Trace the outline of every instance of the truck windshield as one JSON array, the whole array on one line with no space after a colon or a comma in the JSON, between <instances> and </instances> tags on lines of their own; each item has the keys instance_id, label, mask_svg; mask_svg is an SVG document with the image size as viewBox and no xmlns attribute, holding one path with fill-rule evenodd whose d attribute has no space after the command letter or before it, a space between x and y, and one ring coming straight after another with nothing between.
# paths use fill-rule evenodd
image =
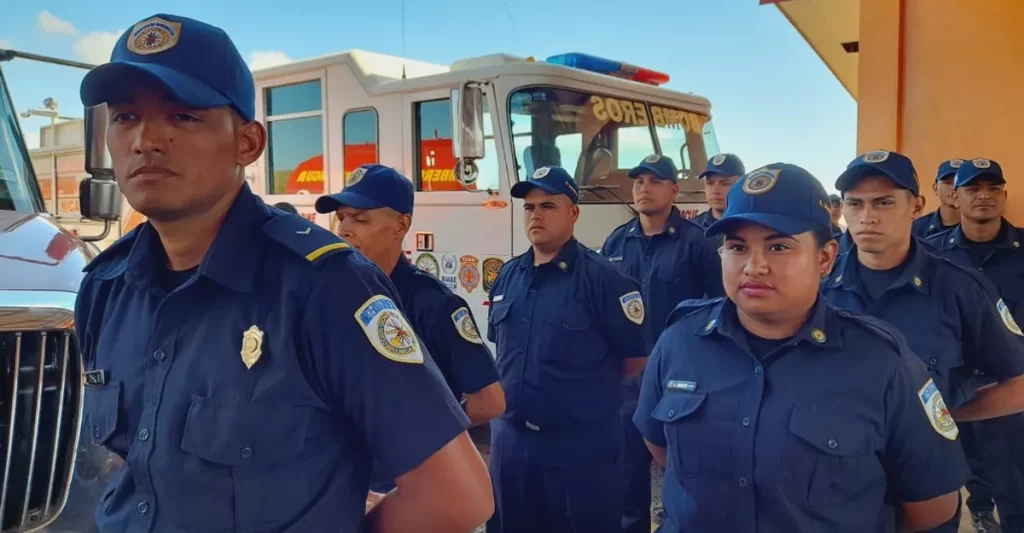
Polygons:
<instances>
[{"instance_id":1,"label":"truck windshield","mask_svg":"<svg viewBox=\"0 0 1024 533\"><path fill-rule=\"evenodd\" d=\"M31 212L43 210L39 191L29 160L20 128L2 69L0 69L0 210L10 210Z\"/></svg>"},{"instance_id":2,"label":"truck windshield","mask_svg":"<svg viewBox=\"0 0 1024 533\"><path fill-rule=\"evenodd\" d=\"M550 87L533 87L516 90L510 97L510 117L514 152L520 180L526 179L536 168L548 165L561 166L573 174L581 187L598 186L581 196L581 203L599 203L632 202L632 184L627 171L655 152L672 158L680 169L690 169L693 176L704 170L708 157L718 154L718 145L709 117L695 112L638 100ZM680 181L681 192L698 192L703 189L698 180Z\"/></svg>"}]
</instances>

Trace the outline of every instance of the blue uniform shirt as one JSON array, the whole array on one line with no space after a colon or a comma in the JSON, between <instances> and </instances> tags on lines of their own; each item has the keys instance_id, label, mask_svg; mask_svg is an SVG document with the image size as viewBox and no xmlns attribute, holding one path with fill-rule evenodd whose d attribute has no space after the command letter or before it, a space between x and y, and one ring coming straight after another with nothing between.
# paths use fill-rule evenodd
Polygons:
<instances>
[{"instance_id":1,"label":"blue uniform shirt","mask_svg":"<svg viewBox=\"0 0 1024 533\"><path fill-rule=\"evenodd\" d=\"M934 235L925 241L938 250L939 254L962 266L972 267L980 270L985 277L994 284L1013 319L1019 325L1024 319L1024 241L1024 233L1004 219L1000 232L993 241L975 246L968 241L959 226L946 232Z\"/></svg>"},{"instance_id":2,"label":"blue uniform shirt","mask_svg":"<svg viewBox=\"0 0 1024 533\"><path fill-rule=\"evenodd\" d=\"M868 314L895 326L905 336L912 351L922 358L943 397L951 408L960 408L974 397L975 370L1000 381L1024 374L1024 344L1019 336L1001 319L994 287L985 279L971 270L930 254L916 240L912 244L911 255L898 272L893 272L894 282L873 300L862 277L864 267L857 260L855 247L839 259L829 278L823 283L823 293L835 306Z\"/></svg>"},{"instance_id":3,"label":"blue uniform shirt","mask_svg":"<svg viewBox=\"0 0 1024 533\"><path fill-rule=\"evenodd\" d=\"M651 345L649 333L644 325L645 311L639 286L635 281L619 273L606 259L571 238L552 262L535 267L532 249L504 264L490 294L488 339L496 344L497 364L506 396L506 418L547 429L580 429L597 423L618 424L623 359L648 356Z\"/></svg>"},{"instance_id":4,"label":"blue uniform shirt","mask_svg":"<svg viewBox=\"0 0 1024 533\"><path fill-rule=\"evenodd\" d=\"M956 226L944 226L939 211L936 211L918 218L912 223L912 233L916 238L925 239L933 235L949 230Z\"/></svg>"},{"instance_id":5,"label":"blue uniform shirt","mask_svg":"<svg viewBox=\"0 0 1024 533\"><path fill-rule=\"evenodd\" d=\"M925 500L958 490L970 476L955 424L921 361L910 352L900 334L880 321L833 307L821 296L801 332L763 355L756 357L738 320L736 306L726 299L682 303L674 312L647 365L640 402L634 420L647 441L666 449L667 465L662 498L668 515L669 531L723 531L809 533L820 531L840 533L893 532L897 502Z\"/></svg>"},{"instance_id":6,"label":"blue uniform shirt","mask_svg":"<svg viewBox=\"0 0 1024 533\"><path fill-rule=\"evenodd\" d=\"M491 353L480 336L474 319L465 300L450 290L435 277L413 265L403 257L398 262L390 277L396 288L410 322L442 373L455 398L460 399L464 393L473 394L500 380Z\"/></svg>"},{"instance_id":7,"label":"blue uniform shirt","mask_svg":"<svg viewBox=\"0 0 1024 533\"><path fill-rule=\"evenodd\" d=\"M706 230L712 224L718 220L713 217L712 210L708 209L690 220L703 230Z\"/></svg>"},{"instance_id":8,"label":"blue uniform shirt","mask_svg":"<svg viewBox=\"0 0 1024 533\"><path fill-rule=\"evenodd\" d=\"M724 292L722 284L720 257L714 244L719 239L709 239L705 237L701 228L681 216L677 209L673 208L663 233L646 237L638 218L619 226L607 237L599 252L623 272L639 282L648 315L646 321L651 331L651 338L656 339L663 329L669 313L683 300L722 296Z\"/></svg>"},{"instance_id":9,"label":"blue uniform shirt","mask_svg":"<svg viewBox=\"0 0 1024 533\"><path fill-rule=\"evenodd\" d=\"M269 208L245 186L234 202L212 246L193 276L168 294L161 286L167 263L158 235L148 223L138 227L91 262L77 301L76 326L87 371L84 416L91 438L125 458L125 466L109 487L96 513L101 532L292 531L358 531L363 523L370 472L375 458L382 475L393 478L414 468L464 430L469 422L448 390L439 371L403 317L393 286L380 270L338 238L302 218Z\"/></svg>"}]
</instances>

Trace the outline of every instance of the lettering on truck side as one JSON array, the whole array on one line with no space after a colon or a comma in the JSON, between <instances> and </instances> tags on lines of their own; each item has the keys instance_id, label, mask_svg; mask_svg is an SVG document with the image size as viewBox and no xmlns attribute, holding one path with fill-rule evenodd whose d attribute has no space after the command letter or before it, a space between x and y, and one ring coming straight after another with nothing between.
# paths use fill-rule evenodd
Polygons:
<instances>
[{"instance_id":1,"label":"lettering on truck side","mask_svg":"<svg viewBox=\"0 0 1024 533\"><path fill-rule=\"evenodd\" d=\"M698 114L651 104L649 118L646 103L594 95L590 99L592 106L592 115L599 120L641 126L647 125L653 122L655 126L681 129L689 133L701 133L709 118Z\"/></svg>"}]
</instances>

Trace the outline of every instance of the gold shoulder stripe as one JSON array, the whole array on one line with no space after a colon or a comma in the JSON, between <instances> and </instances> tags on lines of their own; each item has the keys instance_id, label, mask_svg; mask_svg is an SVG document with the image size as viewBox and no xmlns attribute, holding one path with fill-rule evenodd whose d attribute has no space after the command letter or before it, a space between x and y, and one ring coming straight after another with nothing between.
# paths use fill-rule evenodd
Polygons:
<instances>
[{"instance_id":1,"label":"gold shoulder stripe","mask_svg":"<svg viewBox=\"0 0 1024 533\"><path fill-rule=\"evenodd\" d=\"M311 262L314 261L323 255L329 252L340 249L345 249L349 248L349 244L342 242L334 243L323 246L313 251L306 255L306 259Z\"/></svg>"}]
</instances>

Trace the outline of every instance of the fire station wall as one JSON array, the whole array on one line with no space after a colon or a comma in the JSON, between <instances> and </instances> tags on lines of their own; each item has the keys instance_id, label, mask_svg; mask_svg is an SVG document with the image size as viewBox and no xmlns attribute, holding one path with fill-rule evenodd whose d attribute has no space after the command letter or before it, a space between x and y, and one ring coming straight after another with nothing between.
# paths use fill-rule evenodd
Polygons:
<instances>
[{"instance_id":1,"label":"fire station wall","mask_svg":"<svg viewBox=\"0 0 1024 533\"><path fill-rule=\"evenodd\" d=\"M957 0L861 0L858 94L858 153L879 148L895 149L913 157L927 198L927 212L938 206L930 187L940 161L954 157L966 158L987 157L1001 163L1008 183L1007 218L1017 225L1024 225L1024 134L1020 133L1024 122L1024 33L1019 30L1024 21L1024 3L1017 0L988 0L980 2Z\"/></svg>"}]
</instances>

